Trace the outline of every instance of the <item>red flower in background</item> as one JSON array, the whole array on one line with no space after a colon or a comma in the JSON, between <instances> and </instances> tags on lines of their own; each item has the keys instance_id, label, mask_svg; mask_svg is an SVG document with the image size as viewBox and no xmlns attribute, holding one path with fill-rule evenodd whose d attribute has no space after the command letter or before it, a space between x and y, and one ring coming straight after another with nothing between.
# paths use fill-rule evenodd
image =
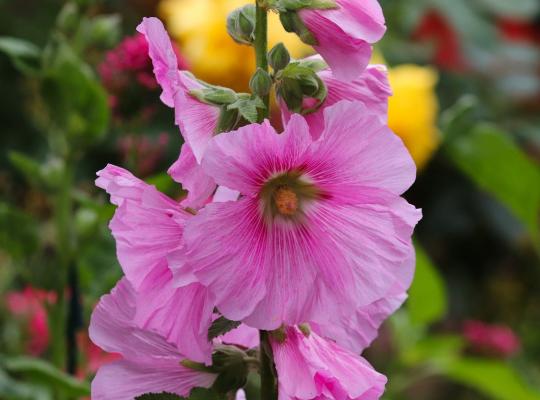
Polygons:
<instances>
[{"instance_id":1,"label":"red flower in background","mask_svg":"<svg viewBox=\"0 0 540 400\"><path fill-rule=\"evenodd\" d=\"M501 325L489 325L483 322L471 320L465 322L463 329L463 334L468 343L470 348L475 352L488 356L503 357L509 357L517 353L520 348L520 341L516 334L509 327Z\"/></svg>"},{"instance_id":2,"label":"red flower in background","mask_svg":"<svg viewBox=\"0 0 540 400\"><path fill-rule=\"evenodd\" d=\"M56 303L56 297L55 293L33 288L29 286L22 291L7 293L5 299L8 310L17 318L24 322L26 330L25 335L27 339L26 346L26 351L30 354L36 356L42 354L46 349L50 339L47 315L46 306Z\"/></svg>"},{"instance_id":3,"label":"red flower in background","mask_svg":"<svg viewBox=\"0 0 540 400\"><path fill-rule=\"evenodd\" d=\"M429 10L423 17L419 25L413 33L413 39L419 42L432 44L435 50L433 62L438 66L444 69L456 71L460 71L466 68L466 63L463 57L459 36L448 20L440 13L434 10Z\"/></svg>"},{"instance_id":4,"label":"red flower in background","mask_svg":"<svg viewBox=\"0 0 540 400\"><path fill-rule=\"evenodd\" d=\"M540 45L540 24L536 24L528 20L506 18L502 18L498 20L497 24L500 31L507 40L519 42L531 42Z\"/></svg>"},{"instance_id":5,"label":"red flower in background","mask_svg":"<svg viewBox=\"0 0 540 400\"><path fill-rule=\"evenodd\" d=\"M135 135L125 135L119 138L117 144L121 154L123 163L127 165L132 165L139 175L146 176L152 173L162 157L165 149L169 141L169 136L165 133L161 133L155 140L147 136Z\"/></svg>"},{"instance_id":6,"label":"red flower in background","mask_svg":"<svg viewBox=\"0 0 540 400\"><path fill-rule=\"evenodd\" d=\"M141 114L133 111L135 108L143 109L144 116L149 117L149 109L150 105L155 103L154 91L158 90L158 85L154 76L152 63L148 55L148 45L143 35L139 34L125 38L118 46L106 53L104 59L99 66L98 71L102 82L109 94L109 103L116 116L121 118L124 114L121 110L126 109L126 116ZM179 54L178 48L174 47L179 69L187 69L187 65ZM144 92L152 93L145 105L144 101Z\"/></svg>"}]
</instances>

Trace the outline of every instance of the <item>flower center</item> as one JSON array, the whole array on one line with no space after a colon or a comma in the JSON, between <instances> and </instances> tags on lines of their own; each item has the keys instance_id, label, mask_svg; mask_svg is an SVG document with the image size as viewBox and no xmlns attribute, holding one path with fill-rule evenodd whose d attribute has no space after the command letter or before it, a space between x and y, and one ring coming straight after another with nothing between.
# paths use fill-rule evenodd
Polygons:
<instances>
[{"instance_id":1,"label":"flower center","mask_svg":"<svg viewBox=\"0 0 540 400\"><path fill-rule=\"evenodd\" d=\"M297 212L299 204L299 200L297 194L291 188L285 185L279 187L274 191L273 196L273 200L276 208L279 213L286 216L292 216Z\"/></svg>"}]
</instances>

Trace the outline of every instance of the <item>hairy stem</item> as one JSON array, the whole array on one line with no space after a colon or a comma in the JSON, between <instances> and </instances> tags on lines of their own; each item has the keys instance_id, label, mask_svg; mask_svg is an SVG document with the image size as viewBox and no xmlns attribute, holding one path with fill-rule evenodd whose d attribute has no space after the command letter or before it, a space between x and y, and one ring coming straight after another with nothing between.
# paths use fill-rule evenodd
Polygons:
<instances>
[{"instance_id":1,"label":"hairy stem","mask_svg":"<svg viewBox=\"0 0 540 400\"><path fill-rule=\"evenodd\" d=\"M278 396L277 389L277 384L274 370L274 366L271 347L269 341L269 331L260 331L260 365L261 387L261 400L277 400Z\"/></svg>"},{"instance_id":2,"label":"hairy stem","mask_svg":"<svg viewBox=\"0 0 540 400\"><path fill-rule=\"evenodd\" d=\"M261 5L256 0L256 15L255 38L254 44L256 55L256 66L268 72L267 46L268 48L268 20L267 11L265 7ZM266 108L260 113L261 120L263 120L269 116L270 106L269 95L267 95L262 98Z\"/></svg>"}]
</instances>

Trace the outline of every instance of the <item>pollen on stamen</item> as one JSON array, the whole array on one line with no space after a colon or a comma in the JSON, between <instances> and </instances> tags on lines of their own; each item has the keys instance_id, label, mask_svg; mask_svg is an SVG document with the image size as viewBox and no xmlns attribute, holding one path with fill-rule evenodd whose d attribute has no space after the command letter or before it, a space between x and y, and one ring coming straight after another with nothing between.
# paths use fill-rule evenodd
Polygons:
<instances>
[{"instance_id":1,"label":"pollen on stamen","mask_svg":"<svg viewBox=\"0 0 540 400\"><path fill-rule=\"evenodd\" d=\"M281 186L274 191L273 197L274 203L279 213L286 216L292 216L297 212L299 204L298 196L292 189L287 186Z\"/></svg>"}]
</instances>

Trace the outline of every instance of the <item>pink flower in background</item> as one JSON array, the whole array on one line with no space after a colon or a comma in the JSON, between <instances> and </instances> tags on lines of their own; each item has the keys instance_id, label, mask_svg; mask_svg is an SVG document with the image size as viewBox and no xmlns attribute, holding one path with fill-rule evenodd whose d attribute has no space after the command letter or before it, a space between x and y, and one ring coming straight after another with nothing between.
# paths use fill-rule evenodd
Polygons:
<instances>
[{"instance_id":1,"label":"pink flower in background","mask_svg":"<svg viewBox=\"0 0 540 400\"><path fill-rule=\"evenodd\" d=\"M27 334L26 350L29 354L37 356L41 354L46 350L50 340L47 311L45 306L54 304L56 301L56 297L55 293L33 288L29 286L22 291L7 293L5 299L8 310L16 317L22 319L26 324L26 336Z\"/></svg>"},{"instance_id":2,"label":"pink flower in background","mask_svg":"<svg viewBox=\"0 0 540 400\"><path fill-rule=\"evenodd\" d=\"M186 248L184 264L211 292L221 313L231 320L242 320L250 326L268 330L275 329L284 323L290 325L306 322L327 323L332 315L339 315L369 305L385 296L402 274L412 251L411 234L422 213L399 197L415 180L415 165L401 140L361 103L344 101L325 109L325 129L317 141L312 138L306 121L300 115L293 115L283 133L278 135L268 122L250 125L214 138L205 153L202 167L217 183L238 191L243 195L238 201L208 204L186 223L184 238Z\"/></svg>"},{"instance_id":3,"label":"pink flower in background","mask_svg":"<svg viewBox=\"0 0 540 400\"><path fill-rule=\"evenodd\" d=\"M354 80L345 82L336 78L332 70L327 69L317 73L327 87L328 93L323 105L316 111L305 115L305 118L308 123L313 138L317 139L321 134L324 129L324 109L342 100L360 101L365 104L370 113L377 114L384 123L386 123L388 114L388 97L393 94L388 81L386 66L381 65L370 65L356 76ZM288 109L284 101L280 101L282 117L286 125L292 114ZM310 108L314 106L314 99L308 99L305 103L305 108Z\"/></svg>"},{"instance_id":4,"label":"pink flower in background","mask_svg":"<svg viewBox=\"0 0 540 400\"><path fill-rule=\"evenodd\" d=\"M187 358L162 335L148 330L142 329L134 323L137 305L136 294L127 279L122 279L109 295L103 296L93 313L90 325L90 336L93 342L107 352L120 354L123 359L101 366L92 384L92 400L126 400L148 393L170 392L184 397L195 387L210 387L216 378L215 374L197 371L185 367L180 363ZM191 321L183 319L182 323L188 325Z\"/></svg>"},{"instance_id":5,"label":"pink flower in background","mask_svg":"<svg viewBox=\"0 0 540 400\"><path fill-rule=\"evenodd\" d=\"M191 207L199 207L205 202L215 189L216 185L212 179L205 175L200 166L202 157L210 139L215 135L220 113L219 108L202 102L190 95L190 91L204 87L186 71L179 71L176 58L171 41L162 23L159 19L153 17L143 19L137 30L142 33L148 42L149 54L153 64L155 76L163 91L161 97L164 104L175 108L175 122L179 127L186 143L183 146L178 161L169 169L169 174L189 191L185 205Z\"/></svg>"},{"instance_id":6,"label":"pink flower in background","mask_svg":"<svg viewBox=\"0 0 540 400\"><path fill-rule=\"evenodd\" d=\"M313 332L307 335L296 327L290 327L285 330L285 341L279 341L273 338L271 344L279 382L279 400L378 400L383 393L387 378L375 371L367 361L358 355L342 349L333 342L322 338Z\"/></svg>"},{"instance_id":7,"label":"pink flower in background","mask_svg":"<svg viewBox=\"0 0 540 400\"><path fill-rule=\"evenodd\" d=\"M138 173L143 176L148 175L154 171L160 160L163 157L164 151L169 141L169 136L165 133L161 133L157 138L157 140L152 140L149 136L131 135L125 135L119 138L118 143L123 163L136 165Z\"/></svg>"},{"instance_id":8,"label":"pink flower in background","mask_svg":"<svg viewBox=\"0 0 540 400\"><path fill-rule=\"evenodd\" d=\"M313 47L325 60L331 68L337 78L347 81L356 79L368 65L372 52L372 45L382 38L386 30L383 12L377 0L336 0L337 8L321 10L303 9L298 13L303 22L319 43Z\"/></svg>"},{"instance_id":9,"label":"pink flower in background","mask_svg":"<svg viewBox=\"0 0 540 400\"><path fill-rule=\"evenodd\" d=\"M480 321L471 320L465 322L463 329L464 336L472 350L481 353L485 355L501 357L509 357L517 353L521 347L519 338L509 327L501 325L490 325Z\"/></svg>"}]
</instances>

